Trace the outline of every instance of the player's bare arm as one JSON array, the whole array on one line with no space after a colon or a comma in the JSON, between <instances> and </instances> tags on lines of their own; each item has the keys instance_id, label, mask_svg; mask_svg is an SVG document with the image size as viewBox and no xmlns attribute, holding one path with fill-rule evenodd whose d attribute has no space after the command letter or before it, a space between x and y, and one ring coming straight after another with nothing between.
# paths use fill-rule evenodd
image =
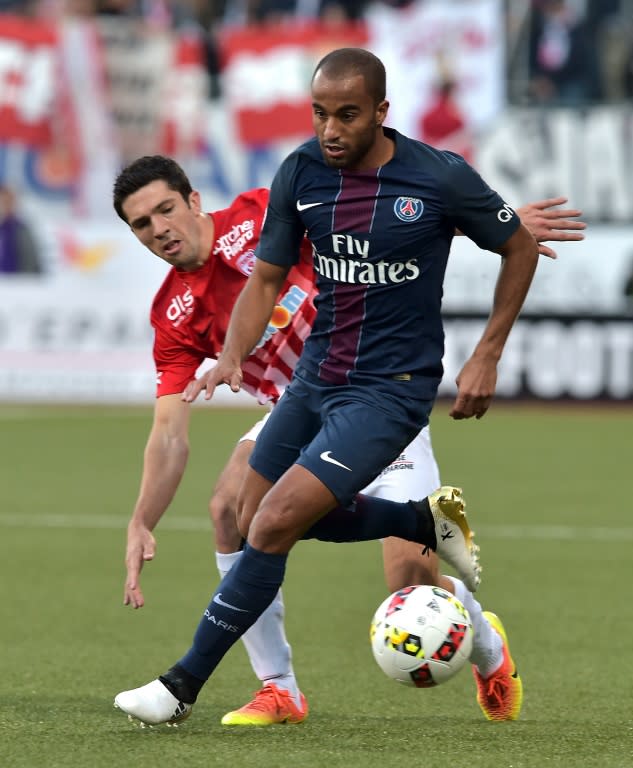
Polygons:
<instances>
[{"instance_id":1,"label":"player's bare arm","mask_svg":"<svg viewBox=\"0 0 633 768\"><path fill-rule=\"evenodd\" d=\"M488 410L496 389L497 365L511 329L519 313L531 284L539 256L537 243L525 227L521 225L498 251L503 258L495 290L492 310L484 332L472 355L465 364L457 378L458 392L450 414L453 419L481 418Z\"/></svg>"},{"instance_id":2,"label":"player's bare arm","mask_svg":"<svg viewBox=\"0 0 633 768\"><path fill-rule=\"evenodd\" d=\"M188 456L188 433L190 409L181 399L178 394L162 396L156 401L153 425L145 448L143 471L139 495L127 531L126 568L127 572L124 591L124 604L137 608L143 607L145 600L140 584L140 574L145 562L153 560L156 552L156 542L152 532L172 500L184 473Z\"/></svg>"},{"instance_id":3,"label":"player's bare arm","mask_svg":"<svg viewBox=\"0 0 633 768\"><path fill-rule=\"evenodd\" d=\"M201 391L205 389L205 400L211 399L217 385L223 383L228 384L233 392L240 391L242 379L241 363L245 360L261 338L268 324L278 296L290 267L282 267L257 259L254 269L239 296L233 308L224 346L216 365L195 381L189 384L181 397L186 402L193 402Z\"/></svg>"},{"instance_id":4,"label":"player's bare arm","mask_svg":"<svg viewBox=\"0 0 633 768\"><path fill-rule=\"evenodd\" d=\"M583 231L586 227L586 223L578 218L583 215L581 210L573 208L565 209L558 207L567 203L567 197L560 196L529 203L515 210L521 221L539 243L539 253L553 259L557 258L557 254L554 249L544 244L546 241L567 242L580 241L584 239Z\"/></svg>"}]
</instances>

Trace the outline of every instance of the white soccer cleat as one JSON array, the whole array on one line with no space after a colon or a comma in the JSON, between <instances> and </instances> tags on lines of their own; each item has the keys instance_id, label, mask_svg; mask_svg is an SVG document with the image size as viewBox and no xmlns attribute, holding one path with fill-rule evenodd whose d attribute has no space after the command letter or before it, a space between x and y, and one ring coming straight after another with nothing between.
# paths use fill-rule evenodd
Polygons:
<instances>
[{"instance_id":1,"label":"white soccer cleat","mask_svg":"<svg viewBox=\"0 0 633 768\"><path fill-rule=\"evenodd\" d=\"M435 524L435 529L437 541L436 554L455 569L466 586L471 592L475 592L481 581L481 567L479 561L479 548L474 542L474 534L471 530L466 519L465 506L461 489L448 486L443 486L428 496L428 501Z\"/></svg>"},{"instance_id":2,"label":"white soccer cleat","mask_svg":"<svg viewBox=\"0 0 633 768\"><path fill-rule=\"evenodd\" d=\"M117 694L114 700L114 706L120 709L131 717L139 720L141 724L152 725L161 724L174 725L183 721L191 714L193 705L178 700L165 686L160 680L156 679L144 686Z\"/></svg>"}]
</instances>

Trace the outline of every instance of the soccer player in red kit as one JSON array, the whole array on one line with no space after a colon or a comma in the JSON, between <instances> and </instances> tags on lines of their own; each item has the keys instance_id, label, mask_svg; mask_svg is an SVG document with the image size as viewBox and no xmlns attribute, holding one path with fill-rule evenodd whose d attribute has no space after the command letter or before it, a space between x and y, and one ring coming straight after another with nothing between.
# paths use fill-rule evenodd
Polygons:
<instances>
[{"instance_id":1,"label":"soccer player in red kit","mask_svg":"<svg viewBox=\"0 0 633 768\"><path fill-rule=\"evenodd\" d=\"M184 472L188 454L189 407L180 396L204 360L219 356L233 305L254 265L254 253L268 198L268 190L255 189L238 196L228 208L208 214L201 211L199 197L178 165L166 157L141 158L122 172L115 185L115 209L143 244L172 266L154 300L150 317L155 334L153 353L157 374L157 384L154 422L145 451L144 469L139 496L127 531L125 603L137 608L145 603L138 576L144 562L155 557L155 539L151 533L172 500ZM305 258L289 276L264 336L245 365L244 386L260 403L275 403L287 384L314 317L314 289L310 247L306 241ZM281 592L261 620L243 639L255 673L264 684L247 713L229 717L230 724L268 724L272 722L300 722L307 714L307 703L298 688L292 667L291 650L284 633ZM235 520L236 487L255 439L249 433L239 442L216 487L209 507L215 530L217 566L222 577L240 556L241 539Z\"/></svg>"},{"instance_id":2,"label":"soccer player in red kit","mask_svg":"<svg viewBox=\"0 0 633 768\"><path fill-rule=\"evenodd\" d=\"M158 156L139 159L122 171L114 184L114 208L144 245L172 266L152 305L151 321L155 332L154 355L157 372L157 394L154 422L146 447L141 489L128 528L124 602L136 608L145 605L139 579L143 563L154 558L155 542L152 532L172 500L186 466L190 407L180 396L205 359L219 356L233 305L253 266L255 249L268 199L268 190L258 189L239 195L228 208L210 214L202 213L199 196L180 167L171 159ZM243 387L261 403L275 404L289 381L315 315L311 245L305 241L301 260L289 273L263 337L243 365ZM243 637L255 673L264 684L252 702L222 718L226 725L266 725L278 722L299 722L307 716L307 704L297 685L283 626L283 604L280 592L270 607ZM467 606L475 623L476 643L471 660L483 674L494 669L502 654L504 645L461 580L440 575L436 558L420 558L420 548L395 539L385 540L385 567L390 589L406 585L392 582L404 570L415 574L415 582L438 583L456 593ZM215 528L217 569L224 576L240 557L241 540L234 517L238 486L261 422L238 443L217 484L209 507ZM399 500L429 494L441 484L426 427L407 449L407 459L372 483L376 494ZM536 235L553 239L572 239L555 231L563 227L580 228L577 222L563 221L562 215L578 216L576 211L545 212L545 208L562 200L529 205L522 211ZM405 470L415 465L415 473Z\"/></svg>"},{"instance_id":3,"label":"soccer player in red kit","mask_svg":"<svg viewBox=\"0 0 633 768\"><path fill-rule=\"evenodd\" d=\"M180 241L174 239L165 242L164 255L174 265L154 298L150 321L155 331L154 354L158 377L157 396L182 393L205 358L216 358L221 351L233 305L253 267L254 251L268 198L267 189L254 189L238 196L227 209L204 215L212 224L215 238L210 249L210 258L192 270L183 269ZM287 384L314 317L313 299L315 294L310 245L305 241L303 261L291 272L281 293L264 338L248 359L244 372L244 388L262 404L277 401ZM139 222L131 222L133 230Z\"/></svg>"}]
</instances>

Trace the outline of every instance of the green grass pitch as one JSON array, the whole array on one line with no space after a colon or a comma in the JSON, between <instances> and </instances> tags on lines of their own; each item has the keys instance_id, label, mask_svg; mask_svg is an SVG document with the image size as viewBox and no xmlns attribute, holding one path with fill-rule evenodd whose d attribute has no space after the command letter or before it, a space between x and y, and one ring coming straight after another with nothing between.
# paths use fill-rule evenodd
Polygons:
<instances>
[{"instance_id":1,"label":"green grass pitch","mask_svg":"<svg viewBox=\"0 0 633 768\"><path fill-rule=\"evenodd\" d=\"M526 690L522 719L515 723L487 723L479 713L470 669L434 690L411 690L386 679L372 659L367 630L374 610L385 596L379 543L335 545L303 541L292 553L284 587L288 631L299 681L309 700L312 714L304 724L257 730L227 729L218 724L223 713L244 703L258 686L241 645L235 645L203 691L190 720L177 729L135 727L111 705L115 692L148 682L182 654L218 580L206 507L211 488L236 439L262 412L197 408L192 420L192 453L185 481L158 531L158 558L143 571L146 607L138 612L122 606L125 527L138 489L144 444L151 420L150 408L0 406L0 521L2 605L0 624L0 764L5 768L115 768L131 766L291 766L295 768L401 766L432 768L630 767L633 763L633 640L631 480L633 469L633 407L509 406L496 403L483 421L453 422L440 403L431 425L443 482L463 486L485 567L479 600L503 618Z\"/></svg>"}]
</instances>

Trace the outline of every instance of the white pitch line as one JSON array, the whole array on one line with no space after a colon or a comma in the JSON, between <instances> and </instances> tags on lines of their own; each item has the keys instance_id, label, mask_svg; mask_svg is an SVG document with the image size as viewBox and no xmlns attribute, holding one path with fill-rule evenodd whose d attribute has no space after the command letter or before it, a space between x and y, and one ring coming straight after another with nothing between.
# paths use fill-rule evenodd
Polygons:
<instances>
[{"instance_id":1,"label":"white pitch line","mask_svg":"<svg viewBox=\"0 0 633 768\"><path fill-rule=\"evenodd\" d=\"M88 514L80 516L51 513L52 514L43 513L39 514L0 514L0 526L18 528L52 528L98 530L109 529L113 530L126 529L129 519L121 516L99 515ZM161 522L160 527L164 529L180 531L209 531L211 526L208 518L179 517L171 519L167 518Z\"/></svg>"},{"instance_id":2,"label":"white pitch line","mask_svg":"<svg viewBox=\"0 0 633 768\"><path fill-rule=\"evenodd\" d=\"M518 525L488 525L476 526L477 539L500 539L505 540L520 539L543 540L573 540L627 542L633 540L633 528L586 527L554 525ZM13 528L43 528L101 530L105 529L122 531L126 529L129 518L111 515L89 515L81 516L50 513L52 514L0 514L0 527ZM185 532L209 532L212 524L202 515L198 517L181 516L172 518L166 517L160 524L160 529L165 530Z\"/></svg>"},{"instance_id":3,"label":"white pitch line","mask_svg":"<svg viewBox=\"0 0 633 768\"><path fill-rule=\"evenodd\" d=\"M503 539L564 540L574 540L607 541L614 542L618 540L629 541L633 540L633 528L586 527L555 525L501 525L497 526L475 526L477 538Z\"/></svg>"}]
</instances>

